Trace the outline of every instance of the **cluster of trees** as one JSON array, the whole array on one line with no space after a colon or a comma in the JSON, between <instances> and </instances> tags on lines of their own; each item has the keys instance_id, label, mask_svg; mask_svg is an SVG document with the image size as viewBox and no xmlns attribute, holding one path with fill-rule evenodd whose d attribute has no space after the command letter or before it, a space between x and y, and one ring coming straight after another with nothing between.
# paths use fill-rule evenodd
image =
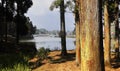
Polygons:
<instances>
[{"instance_id":1,"label":"cluster of trees","mask_svg":"<svg viewBox=\"0 0 120 71\"><path fill-rule=\"evenodd\" d=\"M107 65L111 66L110 58L111 48L111 23L114 23L115 27L115 36L113 39L115 42L114 47L116 52L115 56L116 60L120 58L119 51L119 20L118 22L119 14L119 9L118 7L120 2L118 1L120 0L103 0L105 1L99 0L67 0L65 3L64 0L55 0L52 4L50 8L52 10L55 8L60 8L60 23L61 28L60 29L61 43L62 51L61 49L61 54L62 56L66 56L67 54L66 43L66 39L65 20L65 16L66 8L69 8L75 16L76 30L76 63L81 66L81 71L104 71L104 62L106 66ZM32 5L32 0L0 0L0 43L3 42L7 42L7 36L8 34L16 37L16 41L17 43L19 42L19 38L20 36L28 34L28 33L31 34L35 32L35 27L33 27L32 23L29 18L25 16L25 14ZM104 18L104 24L102 22L102 18ZM104 40L103 37L103 28L104 30ZM75 5L75 6L72 5L76 4Z\"/></svg>"},{"instance_id":2,"label":"cluster of trees","mask_svg":"<svg viewBox=\"0 0 120 71\"><path fill-rule=\"evenodd\" d=\"M116 42L113 44L116 51L115 54L115 62L117 59L118 61L120 57L119 54L119 23L118 18L119 20L119 0L103 0L105 1L93 0L92 1L90 0L84 1L80 0L76 0L76 5L78 5L78 14L76 13L78 16L79 14L79 19L76 25L76 36L77 40L76 47L76 60L77 64L81 64L81 71L89 71L87 70L94 71L104 71L104 64L110 66L111 68L111 41L111 23L114 23L115 27L115 37L113 38L112 39ZM102 22L102 17L104 20L103 24ZM104 40L103 37L103 32L104 34ZM102 30L104 29L104 31ZM103 45L104 43L104 47ZM104 28L103 27L104 25Z\"/></svg>"},{"instance_id":3,"label":"cluster of trees","mask_svg":"<svg viewBox=\"0 0 120 71\"><path fill-rule=\"evenodd\" d=\"M54 7L56 8L60 8L61 29L60 29L62 34L61 37L61 44L62 50L61 55L65 55L67 54L66 49L66 45L65 24L65 20L64 15L66 7L73 2L75 3L74 10L72 11L75 16L76 30L76 63L81 66L81 71L104 71L104 64L107 65L109 65L111 67L110 57L111 51L111 23L114 23L115 27L115 35L113 39L115 43L113 44L116 52L115 51L115 56L116 60L120 58L119 53L119 20L118 22L119 16L119 0L85 0L87 1L81 0L68 0L67 4L68 5L64 4L64 0L55 0L52 4L50 8L52 11ZM104 18L104 22L103 20ZM103 30L104 28L104 32ZM104 33L104 37L103 35Z\"/></svg>"},{"instance_id":4,"label":"cluster of trees","mask_svg":"<svg viewBox=\"0 0 120 71\"><path fill-rule=\"evenodd\" d=\"M16 41L18 44L19 40L19 37L27 34L31 34L35 32L35 27L33 27L32 23L29 18L30 17L26 17L25 14L28 10L33 4L32 0L0 0L0 42L4 42L4 39L6 43L7 41L8 34L9 35L13 35L11 36L16 37Z\"/></svg>"},{"instance_id":5,"label":"cluster of trees","mask_svg":"<svg viewBox=\"0 0 120 71\"><path fill-rule=\"evenodd\" d=\"M106 63L104 64L109 64L110 66L110 55L111 45L110 47L111 43L111 32L112 29L110 29L111 25L111 23L114 23L115 27L115 32L114 30L115 34L114 38L112 38L113 39L116 41L114 42L118 44L119 42L118 43L119 39L119 31L118 33L119 29L119 20L118 22L119 14L119 10L118 5L119 7L119 1L117 0L112 1L106 0L104 3L104 21L105 19L104 26L105 26L104 31L105 38L104 41L104 47L106 52L105 53L105 61ZM113 47L117 50L118 50L117 54L118 52L119 54L119 45L115 46L117 45L115 44L114 43L115 47Z\"/></svg>"}]
</instances>

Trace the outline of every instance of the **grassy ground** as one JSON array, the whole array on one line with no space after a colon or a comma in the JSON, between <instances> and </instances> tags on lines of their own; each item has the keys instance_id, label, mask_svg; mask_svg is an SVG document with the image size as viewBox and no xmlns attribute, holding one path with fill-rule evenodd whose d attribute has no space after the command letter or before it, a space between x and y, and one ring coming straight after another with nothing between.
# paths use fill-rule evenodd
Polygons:
<instances>
[{"instance_id":1,"label":"grassy ground","mask_svg":"<svg viewBox=\"0 0 120 71\"><path fill-rule=\"evenodd\" d=\"M1 44L2 46L0 54L0 71L31 71L31 69L29 67L28 60L34 57L37 51L35 48L35 44L33 43L19 43L19 45L17 45L13 43L3 43Z\"/></svg>"},{"instance_id":2,"label":"grassy ground","mask_svg":"<svg viewBox=\"0 0 120 71\"><path fill-rule=\"evenodd\" d=\"M20 54L4 54L0 55L0 71L30 71L30 69L28 65L28 61L27 63L28 58Z\"/></svg>"}]
</instances>

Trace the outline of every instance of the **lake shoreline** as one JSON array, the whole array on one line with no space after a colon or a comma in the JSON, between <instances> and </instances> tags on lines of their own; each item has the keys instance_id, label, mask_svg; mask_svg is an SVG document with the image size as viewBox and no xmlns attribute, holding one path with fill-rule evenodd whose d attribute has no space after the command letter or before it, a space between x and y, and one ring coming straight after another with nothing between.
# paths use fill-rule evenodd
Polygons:
<instances>
[{"instance_id":1,"label":"lake shoreline","mask_svg":"<svg viewBox=\"0 0 120 71\"><path fill-rule=\"evenodd\" d=\"M30 40L20 40L20 42L35 42L35 45L37 50L42 47L46 48L50 48L50 50L56 50L54 49L59 50L61 50L61 38L57 37L35 37L34 35L34 39ZM74 41L75 43L75 38L66 38L66 44L67 50L71 50L75 49L75 45Z\"/></svg>"}]
</instances>

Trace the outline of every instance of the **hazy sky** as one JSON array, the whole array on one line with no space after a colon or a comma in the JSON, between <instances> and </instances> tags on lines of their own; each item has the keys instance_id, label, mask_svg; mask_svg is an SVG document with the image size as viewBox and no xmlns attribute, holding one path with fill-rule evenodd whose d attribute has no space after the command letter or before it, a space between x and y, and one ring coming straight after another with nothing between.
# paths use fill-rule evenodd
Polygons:
<instances>
[{"instance_id":1,"label":"hazy sky","mask_svg":"<svg viewBox=\"0 0 120 71\"><path fill-rule=\"evenodd\" d=\"M33 2L33 6L28 10L27 15L28 16L30 17L30 20L34 23L32 24L37 26L37 28L44 28L48 30L60 30L60 18L59 9L55 9L52 11L49 10L49 8L51 4L54 0L32 0ZM67 13L65 14L66 18L66 30L68 31L72 31L74 28L75 27L74 22L74 18L72 13Z\"/></svg>"}]
</instances>

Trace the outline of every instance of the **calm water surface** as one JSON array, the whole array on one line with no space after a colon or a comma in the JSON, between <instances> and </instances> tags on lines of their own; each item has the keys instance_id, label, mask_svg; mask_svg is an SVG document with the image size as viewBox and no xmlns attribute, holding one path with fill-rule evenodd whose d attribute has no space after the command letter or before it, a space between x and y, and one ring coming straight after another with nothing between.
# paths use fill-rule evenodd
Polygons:
<instances>
[{"instance_id":1,"label":"calm water surface","mask_svg":"<svg viewBox=\"0 0 120 71\"><path fill-rule=\"evenodd\" d=\"M42 47L46 48L50 48L52 50L57 49L61 49L61 39L58 37L34 37L34 39L32 40L21 40L21 42L35 42L36 48L38 49ZM70 50L75 49L75 45L74 44L75 38L66 38L66 44L67 50Z\"/></svg>"}]
</instances>

